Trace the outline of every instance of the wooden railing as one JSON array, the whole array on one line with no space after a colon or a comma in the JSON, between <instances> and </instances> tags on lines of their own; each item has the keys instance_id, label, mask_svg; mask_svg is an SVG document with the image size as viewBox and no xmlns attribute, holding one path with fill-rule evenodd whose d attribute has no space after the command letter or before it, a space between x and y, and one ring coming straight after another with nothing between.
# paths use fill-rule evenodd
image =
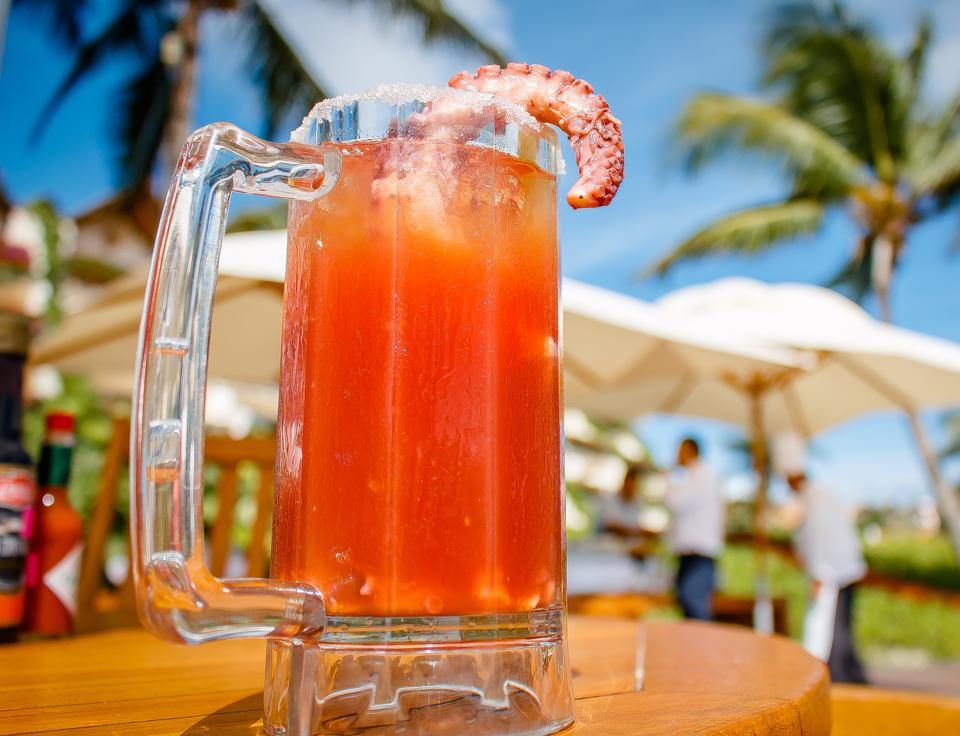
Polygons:
<instances>
[{"instance_id":1,"label":"wooden railing","mask_svg":"<svg viewBox=\"0 0 960 736\"><path fill-rule=\"evenodd\" d=\"M116 590L105 585L104 564L107 542L114 527L121 474L127 472L129 439L129 421L120 417L114 421L113 433L105 455L95 505L88 526L78 585L76 630L84 632L129 625L136 621L132 576L128 575L126 581ZM275 441L273 437L253 437L237 440L212 434L206 437L204 452L206 461L220 470L215 493L218 505L218 514L208 533L209 568L214 575L224 576L231 550L231 538L238 498L238 463L251 461L259 469L257 486L255 490L255 513L251 522L250 543L246 552L246 576L263 578L267 573L268 563L265 543L270 522L274 488Z\"/></svg>"}]
</instances>

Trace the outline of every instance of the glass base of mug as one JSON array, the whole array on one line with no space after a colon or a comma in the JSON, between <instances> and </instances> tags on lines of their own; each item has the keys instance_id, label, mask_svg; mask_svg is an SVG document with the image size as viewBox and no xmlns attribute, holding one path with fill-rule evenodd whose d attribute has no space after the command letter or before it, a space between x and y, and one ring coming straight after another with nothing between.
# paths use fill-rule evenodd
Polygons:
<instances>
[{"instance_id":1,"label":"glass base of mug","mask_svg":"<svg viewBox=\"0 0 960 736\"><path fill-rule=\"evenodd\" d=\"M440 734L454 736L465 734L541 736L560 730L572 722L573 714L569 664L564 635L564 611L558 608L518 614L400 618L330 617L322 641L308 644L278 638L268 642L265 684L264 729L272 736L312 736L316 734L379 736Z\"/></svg>"}]
</instances>

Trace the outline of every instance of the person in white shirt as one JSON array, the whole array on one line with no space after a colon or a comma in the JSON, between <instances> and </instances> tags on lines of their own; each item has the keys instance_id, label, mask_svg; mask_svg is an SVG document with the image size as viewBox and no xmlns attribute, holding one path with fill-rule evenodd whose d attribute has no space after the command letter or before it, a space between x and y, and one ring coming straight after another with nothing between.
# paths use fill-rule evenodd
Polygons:
<instances>
[{"instance_id":1,"label":"person in white shirt","mask_svg":"<svg viewBox=\"0 0 960 736\"><path fill-rule=\"evenodd\" d=\"M670 484L665 502L673 517L673 523L669 536L674 553L680 558L676 582L677 599L685 617L690 619L707 620L712 619L712 601L716 580L715 565L723 548L725 532L725 507L719 480L710 467L701 461L699 444L693 437L686 437L680 444L678 450L678 473Z\"/></svg>"},{"instance_id":2,"label":"person in white shirt","mask_svg":"<svg viewBox=\"0 0 960 736\"><path fill-rule=\"evenodd\" d=\"M621 488L617 494L606 498L600 510L600 531L609 533L621 538L634 539L642 535L639 523L641 505L638 493L638 487L640 476L640 468L636 465L629 465L625 473Z\"/></svg>"},{"instance_id":3,"label":"person in white shirt","mask_svg":"<svg viewBox=\"0 0 960 736\"><path fill-rule=\"evenodd\" d=\"M807 476L807 450L805 441L796 434L786 434L778 438L773 452L774 470L784 476L796 500L786 508L784 516L785 526L795 528L794 547L810 580L811 600L804 620L804 646L808 651L828 663L833 682L866 683L866 677L852 637L852 614L856 585L865 575L867 570L852 509L841 501L826 488Z\"/></svg>"}]
</instances>

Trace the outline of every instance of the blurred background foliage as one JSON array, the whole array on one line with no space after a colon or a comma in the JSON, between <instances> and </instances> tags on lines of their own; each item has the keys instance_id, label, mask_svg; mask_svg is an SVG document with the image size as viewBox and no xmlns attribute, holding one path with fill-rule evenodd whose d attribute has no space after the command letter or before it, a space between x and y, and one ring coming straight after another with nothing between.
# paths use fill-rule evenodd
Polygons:
<instances>
[{"instance_id":1,"label":"blurred background foliage","mask_svg":"<svg viewBox=\"0 0 960 736\"><path fill-rule=\"evenodd\" d=\"M62 380L62 390L54 397L30 404L24 418L24 444L34 457L38 457L43 435L45 414L54 411L68 412L77 416L77 443L74 456L69 493L71 502L84 517L88 518L95 500L99 475L103 460L104 450L111 437L113 425L108 404L97 395L87 380L79 376L63 375ZM127 499L125 477L122 496ZM127 519L127 510L123 508L123 518Z\"/></svg>"},{"instance_id":2,"label":"blurred background foliage","mask_svg":"<svg viewBox=\"0 0 960 736\"><path fill-rule=\"evenodd\" d=\"M953 548L945 536L921 536L914 534L897 534L885 536L881 541L866 544L864 548L865 557L871 570L899 579L924 584L936 588L960 591L960 572Z\"/></svg>"},{"instance_id":3,"label":"blurred background foliage","mask_svg":"<svg viewBox=\"0 0 960 736\"><path fill-rule=\"evenodd\" d=\"M913 650L935 659L960 658L960 608L932 600L920 602L900 597L880 589L862 586L857 598L855 614L855 636L869 659L882 658L882 650L892 648ZM788 606L788 619L791 637L800 638L802 631L803 617L808 585L802 572L794 565L777 556L771 556L770 566L773 595L786 598ZM741 545L729 545L720 562L720 584L723 592L733 595L752 595L756 557L752 548ZM953 554L947 539L920 540L914 539L909 542L878 546L887 560L894 561L913 578L913 561L926 556L926 546ZM876 545L867 548L868 556L877 551ZM955 562L952 571L957 573Z\"/></svg>"}]
</instances>

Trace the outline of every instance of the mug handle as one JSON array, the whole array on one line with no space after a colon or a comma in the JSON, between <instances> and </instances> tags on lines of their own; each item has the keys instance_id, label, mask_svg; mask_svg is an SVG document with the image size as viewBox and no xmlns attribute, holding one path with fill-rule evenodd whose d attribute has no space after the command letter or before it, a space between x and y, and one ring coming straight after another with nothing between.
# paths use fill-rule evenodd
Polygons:
<instances>
[{"instance_id":1,"label":"mug handle","mask_svg":"<svg viewBox=\"0 0 960 736\"><path fill-rule=\"evenodd\" d=\"M217 579L205 565L202 506L203 488L204 412L209 338L220 251L232 191L309 201L326 195L340 177L340 153L297 144L281 144L263 141L229 124L216 123L197 130L184 144L164 206L148 279L140 331L130 439L132 569L141 621L153 633L176 642L197 643L228 638L277 636L307 639L317 637L326 625L322 594L309 585L265 579Z\"/></svg>"}]
</instances>

